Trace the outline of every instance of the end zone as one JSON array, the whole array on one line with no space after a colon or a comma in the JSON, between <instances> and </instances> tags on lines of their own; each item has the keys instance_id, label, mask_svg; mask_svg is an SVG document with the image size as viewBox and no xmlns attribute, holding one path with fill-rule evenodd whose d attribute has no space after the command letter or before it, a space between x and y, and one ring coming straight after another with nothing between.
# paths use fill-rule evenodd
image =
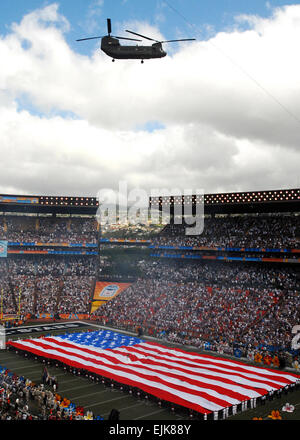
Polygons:
<instances>
[{"instance_id":1,"label":"end zone","mask_svg":"<svg viewBox=\"0 0 300 440\"><path fill-rule=\"evenodd\" d=\"M92 324L87 323L79 321L73 321L75 322L54 323L42 324L26 326L22 326L18 327L5 329L6 336L17 335L27 334L46 331L59 330L65 330L78 328L83 327L92 327Z\"/></svg>"}]
</instances>

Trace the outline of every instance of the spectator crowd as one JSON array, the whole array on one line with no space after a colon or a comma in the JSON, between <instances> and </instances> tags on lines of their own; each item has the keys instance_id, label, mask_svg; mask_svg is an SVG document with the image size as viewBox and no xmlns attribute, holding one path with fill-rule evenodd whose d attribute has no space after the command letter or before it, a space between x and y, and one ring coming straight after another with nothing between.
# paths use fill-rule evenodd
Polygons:
<instances>
[{"instance_id":1,"label":"spectator crowd","mask_svg":"<svg viewBox=\"0 0 300 440\"><path fill-rule=\"evenodd\" d=\"M50 376L45 366L43 369L40 383L35 383L25 377L17 375L6 368L0 366L0 420L59 420L103 420L103 417L94 415L91 410L86 411L83 407L74 405L71 401L57 393L57 380L55 376Z\"/></svg>"},{"instance_id":2,"label":"spectator crowd","mask_svg":"<svg viewBox=\"0 0 300 440\"><path fill-rule=\"evenodd\" d=\"M66 313L87 314L89 311L92 292L95 280L96 266L96 262L94 256L87 256L83 257L73 256L65 257L61 256L48 258L43 256L36 256L33 258L10 258L0 261L1 288L2 292L3 308L6 314L12 314L17 312L23 316L47 313L54 314Z\"/></svg>"},{"instance_id":3,"label":"spectator crowd","mask_svg":"<svg viewBox=\"0 0 300 440\"><path fill-rule=\"evenodd\" d=\"M61 243L65 242L74 243L97 243L97 222L95 218L62 218L23 216L3 216L0 220L0 239L12 242L29 242L52 243Z\"/></svg>"},{"instance_id":4,"label":"spectator crowd","mask_svg":"<svg viewBox=\"0 0 300 440\"><path fill-rule=\"evenodd\" d=\"M286 349L290 348L292 336L292 328L300 322L299 308L300 299L297 291L284 291L272 288L210 286L197 282L176 282L168 280L148 279L140 279L120 295L107 303L105 307L100 307L96 312L102 322L134 330L139 326L149 335L155 335L164 334L167 340L198 346L202 346L205 342L234 344L273 345Z\"/></svg>"},{"instance_id":5,"label":"spectator crowd","mask_svg":"<svg viewBox=\"0 0 300 440\"><path fill-rule=\"evenodd\" d=\"M169 341L201 347L208 343L222 351L230 350L238 344L247 350L260 345L288 350L291 344L293 326L300 324L299 275L295 269L287 265L277 265L211 262L206 264L190 261L166 261L162 259L150 260L149 258L138 262L138 278L128 289L95 312L95 316L100 322L132 330L141 327L147 334L165 338ZM64 256L16 255L0 260L1 298L1 311L6 314L18 313L23 316L44 314L89 314L97 272L97 256ZM297 216L290 215L284 216L272 215L268 216L229 216L222 218L205 218L203 234L196 236L185 235L185 225L168 224L152 243L159 245L216 246L228 247L299 248ZM91 218L57 218L3 215L0 222L0 238L12 241L36 241L48 243L95 243L97 239L97 222ZM105 269L109 268L110 263L103 259L101 276L105 277Z\"/></svg>"},{"instance_id":6,"label":"spectator crowd","mask_svg":"<svg viewBox=\"0 0 300 440\"><path fill-rule=\"evenodd\" d=\"M206 218L203 219L204 225L203 232L199 235L186 235L186 231L190 226L183 222L179 224L173 223L168 224L158 236L151 241L156 245L204 247L259 248L265 248L276 249L291 248L300 249L299 216L295 215L248 216L242 215L237 216Z\"/></svg>"}]
</instances>

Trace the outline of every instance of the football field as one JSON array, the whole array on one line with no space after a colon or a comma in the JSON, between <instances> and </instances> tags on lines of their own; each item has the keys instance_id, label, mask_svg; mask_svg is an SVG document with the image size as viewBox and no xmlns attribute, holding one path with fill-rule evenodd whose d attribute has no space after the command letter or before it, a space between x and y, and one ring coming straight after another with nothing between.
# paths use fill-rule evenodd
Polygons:
<instances>
[{"instance_id":1,"label":"football field","mask_svg":"<svg viewBox=\"0 0 300 440\"><path fill-rule=\"evenodd\" d=\"M112 409L117 409L120 413L120 420L135 420L139 421L148 420L161 420L178 421L189 420L188 411L172 411L171 407L160 407L156 401L129 394L100 382L95 382L88 378L75 375L65 371L60 367L51 366L47 368L51 375L56 376L58 383L57 393L66 398L76 405L84 407L85 411L91 410L95 416L100 416L107 420ZM272 410L279 410L283 420L300 420L300 390L284 394L280 399L276 398L271 401L266 401L265 405L258 404L257 407L229 417L228 420L250 420L255 417L270 420L269 415ZM42 335L62 335L65 331L72 332L81 332L89 330L99 330L100 326L78 322L74 323L62 323L28 326L12 330L6 339L14 340L28 338L36 338ZM42 371L44 365L39 358L27 358L12 351L0 350L0 365L10 370L19 376L23 376L37 384L41 383ZM294 404L295 410L291 413L281 411L286 403ZM181 347L176 344L176 347L189 351L196 351L185 347ZM165 341L157 340L165 345L175 346L175 344L169 344ZM118 329L111 329L121 333ZM35 412L38 414L38 407ZM147 336L142 338L146 340Z\"/></svg>"}]
</instances>

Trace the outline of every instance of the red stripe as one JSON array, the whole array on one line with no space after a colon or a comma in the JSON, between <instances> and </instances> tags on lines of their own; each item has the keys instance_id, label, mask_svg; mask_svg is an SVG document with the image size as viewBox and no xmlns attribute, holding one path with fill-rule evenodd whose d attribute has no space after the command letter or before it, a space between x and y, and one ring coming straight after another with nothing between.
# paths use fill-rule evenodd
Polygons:
<instances>
[{"instance_id":1,"label":"red stripe","mask_svg":"<svg viewBox=\"0 0 300 440\"><path fill-rule=\"evenodd\" d=\"M58 347L49 347L48 345L38 341L29 341L35 345L46 350L55 350L64 355L69 356L74 356L81 359L92 363L98 366L103 366L109 368L116 368L121 371L131 374L133 374L156 383L162 383L168 386L178 390L186 393L191 394L205 398L212 402L224 407L231 405L230 403L224 400L208 394L202 391L193 390L189 388L183 386L170 383L163 379L154 376L150 376L136 370L137 367L131 369L127 367L122 363L118 361L116 366L112 365L113 366L108 365L100 360L96 360L92 358L82 355L75 353L74 354L70 353L65 350ZM109 361L111 358L102 353L101 357L106 357ZM180 380L185 380L185 377L179 376ZM249 399L245 396L244 396L241 400ZM162 373L160 374L164 374L167 376L171 376L167 373ZM159 374L159 370L154 372ZM147 367L139 367L142 368L147 369ZM155 371L149 369L149 371Z\"/></svg>"},{"instance_id":2,"label":"red stripe","mask_svg":"<svg viewBox=\"0 0 300 440\"><path fill-rule=\"evenodd\" d=\"M218 392L222 392L227 395L238 400L245 400L250 398L235 391L225 388L221 387L221 385L215 385L209 384L205 382L201 382L200 378L205 378L210 380L219 381L223 382L225 384L238 386L256 392L261 395L268 393L266 389L258 388L256 387L236 382L232 380L225 378L217 377L213 375L203 373L199 373L199 380L196 380L170 372L166 373L163 373L168 375L168 376L180 378L184 377L185 381L195 385L201 384L201 386L213 389ZM175 369L184 373L185 376L186 370L179 367L173 367L164 363L156 362L152 362L148 361L147 363L158 366L161 366ZM190 373L194 375L198 375L195 371ZM147 366L148 370L152 370L148 365ZM120 351L119 354L123 354Z\"/></svg>"},{"instance_id":3,"label":"red stripe","mask_svg":"<svg viewBox=\"0 0 300 440\"><path fill-rule=\"evenodd\" d=\"M88 369L85 365L78 362L71 361L63 356L55 356L47 352L47 358L59 360L60 361L76 368L83 368L87 370L130 386L136 387L163 400L172 402L179 405L192 409L204 414L208 414L212 412L198 405L176 396L171 393L157 388L153 388L138 381L134 381L122 376L116 374L108 373L100 368L88 367ZM16 342L9 341L8 344L20 349L30 352L39 356L45 357L45 353L42 350L25 347L23 345Z\"/></svg>"},{"instance_id":4,"label":"red stripe","mask_svg":"<svg viewBox=\"0 0 300 440\"><path fill-rule=\"evenodd\" d=\"M199 380L189 378L185 376L171 372L162 371L162 374L166 375L179 380L183 380L189 384L213 390L219 393L224 395L235 399L241 401L249 399L249 396L241 394L241 393L225 388L220 385L216 385L201 381L201 378L206 376L201 373L201 376L199 376ZM253 388L231 381L228 380L229 383L236 386L240 386L241 388L245 388L249 389L254 390ZM259 390L255 389L255 391L259 394L263 394L267 393L267 390ZM160 372L156 369L152 368L147 365L147 369L156 373ZM221 379L210 376L208 378L217 381ZM159 363L152 363L158 366L165 366L165 364ZM139 366L135 367L139 369Z\"/></svg>"},{"instance_id":5,"label":"red stripe","mask_svg":"<svg viewBox=\"0 0 300 440\"><path fill-rule=\"evenodd\" d=\"M249 378L246 371L244 374L234 373L229 372L231 371L225 371L222 373L233 376L235 375L250 381L255 382L261 382L277 389L279 389L281 386L271 381ZM65 342L59 342L59 344L72 349L76 348L82 350L86 353L98 356L100 355L97 352L87 348L86 347L82 348L76 344L72 344ZM215 379L215 376L209 376L209 371L220 373L222 372L219 369L205 366L204 369L208 370L205 376L201 371L201 375L206 378ZM174 361L172 358L150 354L159 361L165 361L167 364L170 360ZM258 392L262 391L261 394L265 394L267 391L263 388L259 391L255 386L253 387L236 383L238 382L231 382L242 386L254 390ZM143 355L145 354L137 348L139 346L133 346L129 347L125 347L128 351L137 352ZM113 357L105 354L105 357L115 364L122 363ZM191 365L185 362L174 359L175 362L185 367L191 368ZM49 337L44 339L58 345L58 341L56 339ZM175 366L177 370L186 373L186 369ZM109 350L111 349L106 349L105 352L117 352L117 349ZM224 382L229 379L219 377L218 379ZM149 364L155 364L154 361L147 360ZM34 343L34 340L26 340L32 343ZM186 352L180 350L181 353L185 354ZM283 382L290 383L290 381L286 382L286 378ZM121 351L117 353L124 355ZM160 347L165 349L165 347L161 346ZM228 365L227 368L231 368ZM196 368L198 366L193 366ZM218 359L222 360L221 358ZM281 376L280 379L281 382Z\"/></svg>"},{"instance_id":6,"label":"red stripe","mask_svg":"<svg viewBox=\"0 0 300 440\"><path fill-rule=\"evenodd\" d=\"M283 386L272 382L268 379L276 380L285 383L292 382L275 370L268 370L278 374L268 376L263 373L267 370L258 366L259 372L249 370L248 374L257 375L257 379L248 377L245 364L238 361L234 362L237 366L228 365L224 359L207 355L200 355L196 353L188 353L180 349L169 349L157 343L144 343L140 345L125 347L119 347L115 349L108 349L98 352L75 343L70 343L49 337L33 340L24 340L38 347L37 348L25 347L22 343L10 342L8 344L44 357L55 359L78 368L83 368L125 384L139 388L148 393L160 398L195 410L202 413L212 412L197 404L164 390L146 385L142 379L146 379L158 385L165 385L177 391L182 392L205 399L222 407L227 407L233 405L226 401L226 396L240 401L251 398L218 385L211 385L201 381L201 377L216 381L220 381L225 384L237 386L254 391L260 394L266 394L267 390L245 385L236 381L209 374L211 372L228 375L235 375L253 382L262 382L278 389ZM125 356L129 354L140 354L144 356L149 356L154 359L144 358L138 360L142 362L142 366L128 365L112 356L113 353ZM205 391L194 390L184 385L168 383L167 377L174 378L207 390L213 390L220 394L223 398L214 397ZM199 376L199 380L186 377L187 371L193 367L208 370L205 374L191 371L192 375ZM173 372L165 372L157 370L153 367L162 367L177 370ZM140 379L135 380L124 377L124 373L135 375ZM79 360L92 362L95 366L86 366ZM56 350L59 354L52 355L43 350ZM67 352L67 348L80 351L80 354ZM103 367L119 370L114 373L108 372ZM150 373L163 374L165 378L159 378ZM68 359L71 355L78 358L79 362ZM101 358L111 361L112 365L107 365ZM149 371L150 375L140 372L141 368ZM223 367L234 371L222 371L217 368ZM164 353L157 348L171 351L171 353ZM56 345L52 347L44 342L48 341ZM174 366L170 365L170 361L174 362L180 366ZM191 354L192 359L183 357ZM222 361L219 365L216 360ZM296 378L300 376L290 375ZM93 355L96 359L88 356ZM120 350L125 348L125 352Z\"/></svg>"},{"instance_id":7,"label":"red stripe","mask_svg":"<svg viewBox=\"0 0 300 440\"><path fill-rule=\"evenodd\" d=\"M77 344L72 344L64 342L59 342L53 338L45 338L45 340L50 341L55 344L60 344L58 349L62 350L60 346L64 346L67 348L80 350L98 357L104 357L109 360L116 364L121 364L122 362L113 357L112 357L105 353L113 352L117 354L126 355L124 352L118 351L118 349L114 349L112 350L106 349L105 352L100 354L96 351L84 348L80 348ZM241 384L226 378L217 377L213 375L209 375L209 371L207 374L201 372L201 377L203 377L212 380L219 380L224 383L236 385L256 392L262 395L268 392L266 389L258 388L253 386ZM148 360L147 361L143 359L143 363L146 363L145 368L149 368L148 365L153 365L162 366L175 369L180 372L182 372L184 376L184 380L187 380L186 376L187 370L183 368L177 367L171 367L168 363L169 359L167 357L166 362L156 362ZM33 344L37 343L42 344L42 342L34 340L25 340ZM240 400L236 392L236 395L230 396ZM133 347L123 347L130 351L131 351ZM246 396L242 396L246 399L249 398ZM192 374L197 375L197 373L192 372ZM69 352L65 352L65 353L69 355ZM168 375L171 373L166 373L164 374ZM192 383L193 379L189 379ZM161 360L158 356L156 357ZM166 359L161 359L164 361ZM44 346L48 348L48 346Z\"/></svg>"},{"instance_id":8,"label":"red stripe","mask_svg":"<svg viewBox=\"0 0 300 440\"><path fill-rule=\"evenodd\" d=\"M197 358L197 356L201 362L202 358L208 358L211 362L214 362L214 360L218 360L224 362L224 367L226 364L225 359L219 357L206 354L202 354L196 353L192 352L194 353L189 353L188 354L193 356L193 357ZM275 369L267 368L268 371L273 372L277 375L280 375L280 379L281 381L281 377L287 375L292 376L296 378L300 378L300 375L299 375L292 373L287 373L280 371L280 373ZM159 347L165 350L168 348L164 346L155 342L147 341L143 346L146 350L146 345ZM228 362L232 362L241 366L247 369L247 365L241 361L236 360L232 361L229 358ZM173 350L184 355L188 353L181 349L172 347L172 352ZM261 370L263 374L263 372L267 369L266 368L259 366L255 365L255 368ZM235 367L228 366L228 368L233 368ZM258 373L254 372L256 373L254 374L260 374ZM194 360L197 361L196 359ZM291 382L290 380L289 383Z\"/></svg>"},{"instance_id":9,"label":"red stripe","mask_svg":"<svg viewBox=\"0 0 300 440\"><path fill-rule=\"evenodd\" d=\"M278 389L281 386L268 380L251 379L246 375L224 371L224 374L232 375L236 375L240 377L251 381L262 382L271 386ZM84 347L84 349L79 347L75 344L72 344L65 342L59 344L72 349L75 347L78 349L84 350L84 352L94 355L99 356L97 352ZM160 361L164 361L168 363L171 359L173 361L172 357L160 356L151 354L151 356ZM132 346L130 347L125 347L127 351L137 352L140 354L145 355L142 351L138 349L138 346ZM192 366L189 363L175 359L173 360L184 367L190 368ZM203 368L208 370L214 372L220 373L220 370L205 366ZM45 340L50 341L57 344L57 339L51 338L45 338ZM186 374L186 369L178 367L176 369ZM117 349L106 349L105 352L117 352ZM112 357L108 359L110 360L115 363L121 362ZM266 390L262 389L262 394L265 394ZM253 390L253 389L257 390L256 386L255 388L248 387ZM124 355L121 351L117 353ZM184 355L185 351L180 350ZM222 379L224 378L219 378L219 380L226 381ZM149 363L154 362L149 360L148 361ZM33 342L33 339L28 341ZM165 349L165 347L161 346L160 347ZM230 366L226 367L230 369ZM210 376L212 378L216 376ZM290 381L286 382L290 384ZM108 358L108 353L106 356ZM196 368L198 366L193 366ZM243 372L246 374L248 372ZM222 365L219 366L222 367Z\"/></svg>"},{"instance_id":10,"label":"red stripe","mask_svg":"<svg viewBox=\"0 0 300 440\"><path fill-rule=\"evenodd\" d=\"M253 382L260 382L278 389L281 387L280 385L264 378L256 378L258 379L252 378L247 376L247 372L243 371L244 374L240 373L239 370L234 372L228 371L221 371L220 369L205 365L202 368L207 370L221 374L224 374L232 376L238 376ZM172 359L172 361L173 361L183 366L189 367L199 368L202 366L200 365L198 366L189 364L186 362ZM151 354L154 358L161 360L170 361L170 359L166 357L162 356L153 355ZM137 349L132 349L140 354L144 354L142 352ZM283 382L287 383L291 383L285 379ZM179 370L185 371L181 369L180 368L180 367L175 367ZM220 368L224 367L220 364ZM249 371L248 374L252 373L253 372ZM254 371L253 374L257 374ZM231 367L226 367L229 368ZM198 373L201 374L203 373Z\"/></svg>"},{"instance_id":11,"label":"red stripe","mask_svg":"<svg viewBox=\"0 0 300 440\"><path fill-rule=\"evenodd\" d=\"M161 372L164 376L172 377L179 380L183 380L188 383L200 387L213 390L224 395L241 401L249 399L249 397L217 385L209 384L201 381L202 374L198 380L188 378L185 376L187 370L182 370L184 375L182 375L170 372ZM166 366L164 363L148 362L144 365L140 366L133 365L136 370L126 369L126 365L120 361L108 355L94 352L95 355L100 358L100 360L96 360L83 355L73 353L75 356L94 363L98 365L107 365L103 362L101 362L101 358L105 358L110 361L114 362L120 370L136 374L149 380L149 375L145 375L141 372L137 371L142 368L154 373L159 374L159 370L149 367L149 365ZM29 342L47 349L55 349L58 351L67 355L71 355L69 352L59 347L54 347L52 348L47 345L37 341L32 340ZM191 394L202 395L200 391L192 390L186 387L182 387L181 390L187 392ZM116 348L115 353L125 356L123 352L119 352ZM159 378L155 379L152 376L151 380L164 382ZM168 383L164 383L175 388L178 386ZM239 385L232 381L229 383L243 387L243 385ZM267 390L262 390L261 394L265 394ZM254 390L254 388L248 387L246 388ZM108 367L113 368L113 365ZM212 380L219 380L215 378ZM215 403L220 404L216 401ZM72 348L77 348L73 346ZM258 393L257 389L255 389Z\"/></svg>"}]
</instances>

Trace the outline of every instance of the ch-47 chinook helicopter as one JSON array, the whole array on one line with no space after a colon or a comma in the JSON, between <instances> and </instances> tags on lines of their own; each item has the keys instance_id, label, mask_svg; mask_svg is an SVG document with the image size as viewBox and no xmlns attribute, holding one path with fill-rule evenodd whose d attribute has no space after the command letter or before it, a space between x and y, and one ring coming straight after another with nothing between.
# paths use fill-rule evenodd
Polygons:
<instances>
[{"instance_id":1,"label":"ch-47 chinook helicopter","mask_svg":"<svg viewBox=\"0 0 300 440\"><path fill-rule=\"evenodd\" d=\"M162 43L176 42L181 41L191 41L196 39L185 39L173 40L159 41L134 32L129 30L125 31L137 36L150 40L155 42L151 46L133 45L122 46L119 41L121 39L125 40L138 41L143 41L138 39L114 36L111 35L112 28L111 27L111 19L107 18L107 25L108 35L78 39L77 41L82 41L96 39L101 39L101 50L109 56L113 58L112 61L115 61L115 59L141 59L142 64L144 61L144 59L161 58L166 56L167 54L162 47Z\"/></svg>"}]
</instances>

